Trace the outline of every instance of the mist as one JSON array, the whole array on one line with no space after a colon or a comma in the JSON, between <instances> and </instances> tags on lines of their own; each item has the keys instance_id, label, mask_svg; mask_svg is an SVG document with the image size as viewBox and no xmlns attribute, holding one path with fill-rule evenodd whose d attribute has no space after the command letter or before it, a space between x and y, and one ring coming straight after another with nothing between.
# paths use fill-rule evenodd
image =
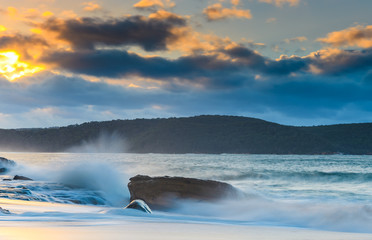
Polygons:
<instances>
[{"instance_id":1,"label":"mist","mask_svg":"<svg viewBox=\"0 0 372 240\"><path fill-rule=\"evenodd\" d=\"M79 145L68 148L65 152L72 153L122 153L126 152L127 147L125 146L127 145L125 140L124 137L119 134L115 132L113 133L101 132L98 136L97 138L90 140L85 140Z\"/></svg>"}]
</instances>

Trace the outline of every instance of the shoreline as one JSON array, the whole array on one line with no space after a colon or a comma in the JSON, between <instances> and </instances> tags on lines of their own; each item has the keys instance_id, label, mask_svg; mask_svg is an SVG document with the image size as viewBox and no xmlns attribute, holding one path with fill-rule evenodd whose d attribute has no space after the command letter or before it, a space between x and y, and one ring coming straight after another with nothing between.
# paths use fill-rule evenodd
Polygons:
<instances>
[{"instance_id":1,"label":"shoreline","mask_svg":"<svg viewBox=\"0 0 372 240\"><path fill-rule=\"evenodd\" d=\"M325 240L372 240L372 233L360 233L331 231L303 228L281 226L243 225L220 222L211 222L196 218L165 218L160 214L148 215L135 210L125 210L118 208L95 206L87 206L68 204L14 200L0 198L0 206L9 210L12 214L0 215L0 240L48 240L52 237L56 240L99 240L103 239L118 240L123 238L137 240L151 239L158 240L184 240L189 239L212 240L240 240L244 239L255 240L306 240L310 239Z\"/></svg>"},{"instance_id":2,"label":"shoreline","mask_svg":"<svg viewBox=\"0 0 372 240\"><path fill-rule=\"evenodd\" d=\"M325 240L368 240L372 239L372 234L324 231L287 227L265 226L246 226L203 223L178 223L144 222L118 222L114 223L102 222L95 223L95 222L6 222L1 222L0 235L0 240L46 240L52 237L57 240L69 239L70 240L99 240L104 239L117 240L125 238L134 240L155 239L169 240L180 239L225 240L225 239L238 240L244 239L257 240L306 240L310 239Z\"/></svg>"}]
</instances>

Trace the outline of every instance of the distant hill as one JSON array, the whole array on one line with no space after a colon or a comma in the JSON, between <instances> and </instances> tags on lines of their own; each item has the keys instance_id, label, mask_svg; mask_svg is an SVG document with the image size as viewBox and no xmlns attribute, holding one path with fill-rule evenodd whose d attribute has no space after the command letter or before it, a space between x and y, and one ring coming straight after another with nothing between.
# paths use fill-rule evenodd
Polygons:
<instances>
[{"instance_id":1,"label":"distant hill","mask_svg":"<svg viewBox=\"0 0 372 240\"><path fill-rule=\"evenodd\" d=\"M93 143L93 148L97 148L97 140L102 136L112 136L103 140L103 148L110 150L110 146L114 144L118 145L123 144L126 152L141 153L240 153L263 154L332 154L336 153L353 154L372 154L372 123L332 125L326 126L302 127L286 126L253 118L229 116L212 116L208 115L184 118L152 119L118 120L99 122L92 122L64 127L37 129L0 129L0 151L25 151L62 152L71 149L80 150L75 146L81 146Z\"/></svg>"}]
</instances>

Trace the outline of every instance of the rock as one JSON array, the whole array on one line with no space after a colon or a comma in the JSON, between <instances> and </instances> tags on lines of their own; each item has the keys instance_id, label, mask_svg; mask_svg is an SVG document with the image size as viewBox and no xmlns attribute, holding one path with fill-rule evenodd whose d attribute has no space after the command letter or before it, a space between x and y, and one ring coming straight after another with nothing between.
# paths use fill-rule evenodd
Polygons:
<instances>
[{"instance_id":1,"label":"rock","mask_svg":"<svg viewBox=\"0 0 372 240\"><path fill-rule=\"evenodd\" d=\"M151 214L152 212L150 208L143 200L137 199L132 201L124 208L126 209L131 208L129 209L134 209L139 210L144 212L149 213Z\"/></svg>"},{"instance_id":2,"label":"rock","mask_svg":"<svg viewBox=\"0 0 372 240\"><path fill-rule=\"evenodd\" d=\"M10 214L10 211L2 208L0 206L0 213L6 214Z\"/></svg>"},{"instance_id":3,"label":"rock","mask_svg":"<svg viewBox=\"0 0 372 240\"><path fill-rule=\"evenodd\" d=\"M3 157L0 157L0 173L3 173L8 171L9 169L10 168L16 165L16 163L14 161L7 159Z\"/></svg>"},{"instance_id":4,"label":"rock","mask_svg":"<svg viewBox=\"0 0 372 240\"><path fill-rule=\"evenodd\" d=\"M226 198L236 198L241 196L241 192L229 184L221 182L209 180L204 180L192 178L174 177L153 177L138 175L129 179L128 187L131 195L130 200L140 199L145 201L152 209L160 209L169 208L175 205L177 199L188 199L202 201L214 201Z\"/></svg>"},{"instance_id":5,"label":"rock","mask_svg":"<svg viewBox=\"0 0 372 240\"><path fill-rule=\"evenodd\" d=\"M33 179L23 176L17 175L15 175L13 179L14 180L22 180L33 181Z\"/></svg>"}]
</instances>

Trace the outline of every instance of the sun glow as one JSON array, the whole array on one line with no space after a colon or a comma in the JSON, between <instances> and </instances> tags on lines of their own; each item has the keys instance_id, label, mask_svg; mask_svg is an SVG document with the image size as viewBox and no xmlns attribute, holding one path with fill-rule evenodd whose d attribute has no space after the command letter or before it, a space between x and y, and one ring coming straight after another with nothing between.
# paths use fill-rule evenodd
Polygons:
<instances>
[{"instance_id":1,"label":"sun glow","mask_svg":"<svg viewBox=\"0 0 372 240\"><path fill-rule=\"evenodd\" d=\"M13 81L18 78L25 76L31 75L44 69L43 67L39 66L33 66L27 63L19 61L20 56L19 54L13 51L7 51L5 52L0 52L0 74L10 81Z\"/></svg>"}]
</instances>

